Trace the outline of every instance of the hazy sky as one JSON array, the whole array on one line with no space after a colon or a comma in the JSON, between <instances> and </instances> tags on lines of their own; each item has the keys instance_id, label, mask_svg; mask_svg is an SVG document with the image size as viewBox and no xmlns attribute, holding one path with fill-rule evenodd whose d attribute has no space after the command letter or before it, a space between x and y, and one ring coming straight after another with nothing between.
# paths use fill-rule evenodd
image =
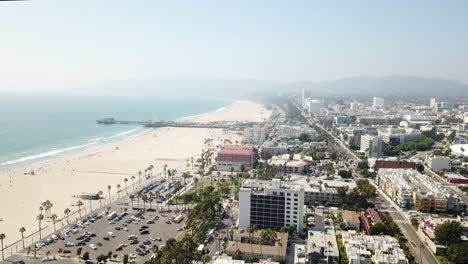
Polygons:
<instances>
[{"instance_id":1,"label":"hazy sky","mask_svg":"<svg viewBox=\"0 0 468 264\"><path fill-rule=\"evenodd\" d=\"M409 75L450 78L468 82L468 1L348 1L284 1L234 1L170 0L166 1L72 0L32 0L16 2L0 2L0 92L22 86L46 87L51 84L175 77L220 78L246 78L288 81L307 80L319 81L359 75Z\"/></svg>"}]
</instances>

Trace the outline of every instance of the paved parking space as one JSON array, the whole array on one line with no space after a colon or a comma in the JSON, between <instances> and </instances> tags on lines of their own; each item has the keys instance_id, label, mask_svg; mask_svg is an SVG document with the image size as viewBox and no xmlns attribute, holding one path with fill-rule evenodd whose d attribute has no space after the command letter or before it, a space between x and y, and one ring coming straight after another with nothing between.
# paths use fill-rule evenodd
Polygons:
<instances>
[{"instance_id":1,"label":"paved parking space","mask_svg":"<svg viewBox=\"0 0 468 264\"><path fill-rule=\"evenodd\" d=\"M29 255L27 255L27 249L19 254L10 257L2 263L11 263L22 260L26 263L43 263L42 259L47 255L51 259L55 258L60 259L59 263L78 263L78 257L77 252L78 248L82 248L81 256L88 251L92 261L95 262L97 256L102 254L106 255L110 252L118 255L116 259L122 261L124 254L135 254L137 258L134 258L135 263L143 263L151 258L152 253L151 249L153 245L161 246L165 244L168 239L177 237L185 223L186 215L182 213L184 220L179 223L171 222L171 219L180 214L174 212L167 214L160 212L161 204L157 206L153 203L152 208L148 209L150 206L146 203L146 212L134 210L129 206L130 202L128 198L123 198L113 203L108 211L98 211L81 219L82 222L94 215L100 215L94 222L86 221L87 223L81 226L76 226L80 221L76 221L53 233L62 236L65 239L59 239L49 245L37 250L37 259L33 259L33 249ZM149 252L143 256L138 255L137 249L146 241L149 241L148 246ZM116 212L117 215L128 214L121 219L112 224L108 217L109 212ZM130 244L128 238L131 234L137 236L138 243L134 244ZM142 216L140 220L131 222L130 219L135 216L138 212L142 212ZM76 230L74 233L70 232L67 237L61 233L64 229ZM148 234L141 234L142 226L147 226ZM59 254L59 251L63 252L63 250L67 250L71 253L63 254ZM53 240L50 235L42 240ZM89 238L79 239L80 236L84 237L87 233ZM118 250L119 245L127 245ZM154 223L147 223L154 218ZM90 245L95 245L96 249L91 248ZM82 245L76 245L81 242L85 244ZM163 209L168 209L163 204ZM67 246L66 243L74 243ZM160 237L160 241L156 240ZM142 204L139 205L143 208Z\"/></svg>"}]
</instances>

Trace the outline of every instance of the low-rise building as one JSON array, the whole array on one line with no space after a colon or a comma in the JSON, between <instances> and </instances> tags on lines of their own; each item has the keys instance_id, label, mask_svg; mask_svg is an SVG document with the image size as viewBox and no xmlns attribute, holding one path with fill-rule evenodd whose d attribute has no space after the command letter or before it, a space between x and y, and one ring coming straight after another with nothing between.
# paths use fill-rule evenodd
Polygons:
<instances>
[{"instance_id":1,"label":"low-rise building","mask_svg":"<svg viewBox=\"0 0 468 264\"><path fill-rule=\"evenodd\" d=\"M461 161L459 160L448 158L450 157L435 155L428 155L426 159L426 162L429 168L434 171L455 171L459 169L461 165Z\"/></svg>"},{"instance_id":2,"label":"low-rise building","mask_svg":"<svg viewBox=\"0 0 468 264\"><path fill-rule=\"evenodd\" d=\"M380 223L385 224L385 218L381 212L376 209L372 208L369 208L361 212L361 218L360 216L361 223L361 227L364 233L368 234L369 235L373 226Z\"/></svg>"},{"instance_id":3,"label":"low-rise building","mask_svg":"<svg viewBox=\"0 0 468 264\"><path fill-rule=\"evenodd\" d=\"M332 264L336 263L339 259L339 252L337 244L335 230L331 228L324 231L312 231L314 230L308 232L307 249L308 250L307 254L309 259L310 264L320 264L324 263L328 264Z\"/></svg>"},{"instance_id":4,"label":"low-rise building","mask_svg":"<svg viewBox=\"0 0 468 264\"><path fill-rule=\"evenodd\" d=\"M222 148L218 152L217 156L216 165L217 169L221 171L231 171L233 168L235 172L239 172L243 170L247 171L253 168L258 160L258 150L256 146L252 145L227 145Z\"/></svg>"},{"instance_id":5,"label":"low-rise building","mask_svg":"<svg viewBox=\"0 0 468 264\"><path fill-rule=\"evenodd\" d=\"M414 162L398 160L386 160L380 159L375 161L375 169L379 170L380 169L389 169L387 168L396 169L413 169L413 171L416 167L416 163Z\"/></svg>"},{"instance_id":6,"label":"low-rise building","mask_svg":"<svg viewBox=\"0 0 468 264\"><path fill-rule=\"evenodd\" d=\"M261 236L261 231L257 231L253 233L250 233L244 230L239 230L234 233L233 240L228 242L226 249L226 253L231 256L235 255L238 250L245 259L252 255L257 257L261 259L269 259L277 261L283 261L286 256L288 244L288 233L275 232L275 238L268 242L262 241Z\"/></svg>"},{"instance_id":7,"label":"low-rise building","mask_svg":"<svg viewBox=\"0 0 468 264\"><path fill-rule=\"evenodd\" d=\"M366 264L370 264L374 263L379 264L407 264L408 262L403 251L400 247L397 239L390 236L372 236L359 234L355 231L348 231L342 235L342 240L345 247L346 255L350 264L355 264L359 263Z\"/></svg>"},{"instance_id":8,"label":"low-rise building","mask_svg":"<svg viewBox=\"0 0 468 264\"><path fill-rule=\"evenodd\" d=\"M395 145L399 145L408 142L417 142L421 140L421 133L420 131L416 129L406 128L387 128L379 130L379 135L386 144Z\"/></svg>"},{"instance_id":9,"label":"low-rise building","mask_svg":"<svg viewBox=\"0 0 468 264\"><path fill-rule=\"evenodd\" d=\"M429 216L428 218L424 218L419 224L418 229L418 234L422 241L427 244L434 254L439 255L445 255L448 249L443 245L438 244L435 240L435 231L437 227L445 222L450 221L457 221L461 223L463 230L461 239L466 242L468 242L468 219L459 216L455 219L437 218L433 218Z\"/></svg>"},{"instance_id":10,"label":"low-rise building","mask_svg":"<svg viewBox=\"0 0 468 264\"><path fill-rule=\"evenodd\" d=\"M449 174L445 174L446 177L448 182L452 183L461 184L468 184L468 178L458 174L451 173Z\"/></svg>"},{"instance_id":11,"label":"low-rise building","mask_svg":"<svg viewBox=\"0 0 468 264\"><path fill-rule=\"evenodd\" d=\"M277 129L278 137L283 138L296 138L300 136L301 134L305 134L309 135L312 139L316 137L317 133L314 129L309 126L305 125L300 126L296 125L280 125Z\"/></svg>"},{"instance_id":12,"label":"low-rise building","mask_svg":"<svg viewBox=\"0 0 468 264\"><path fill-rule=\"evenodd\" d=\"M360 221L358 212L346 210L342 212L342 218L345 224L348 229L353 229L358 231L361 229L360 226Z\"/></svg>"},{"instance_id":13,"label":"low-rise building","mask_svg":"<svg viewBox=\"0 0 468 264\"><path fill-rule=\"evenodd\" d=\"M376 181L379 188L399 206L402 208L413 209L420 211L433 212L459 212L463 210L463 203L458 195L447 189L438 182L434 181L433 179L414 170L394 169L380 169L378 172Z\"/></svg>"},{"instance_id":14,"label":"low-rise building","mask_svg":"<svg viewBox=\"0 0 468 264\"><path fill-rule=\"evenodd\" d=\"M463 157L467 157L468 155L468 144L454 144L452 145L451 146L451 153L455 155L457 155Z\"/></svg>"},{"instance_id":15,"label":"low-rise building","mask_svg":"<svg viewBox=\"0 0 468 264\"><path fill-rule=\"evenodd\" d=\"M288 146L287 142L279 142L265 141L261 146L260 150L260 154L269 156L280 155L288 153Z\"/></svg>"}]
</instances>

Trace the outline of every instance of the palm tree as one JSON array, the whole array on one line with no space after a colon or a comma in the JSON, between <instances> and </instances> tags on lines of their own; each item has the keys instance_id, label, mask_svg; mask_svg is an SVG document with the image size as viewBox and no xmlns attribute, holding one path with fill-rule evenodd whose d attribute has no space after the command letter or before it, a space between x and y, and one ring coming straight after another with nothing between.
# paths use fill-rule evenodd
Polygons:
<instances>
[{"instance_id":1,"label":"palm tree","mask_svg":"<svg viewBox=\"0 0 468 264\"><path fill-rule=\"evenodd\" d=\"M136 177L133 175L131 178L132 182L133 192L135 192L135 188L134 181Z\"/></svg>"},{"instance_id":2,"label":"palm tree","mask_svg":"<svg viewBox=\"0 0 468 264\"><path fill-rule=\"evenodd\" d=\"M327 251L327 260L328 260L330 252L330 248L334 247L333 246L333 245L329 240L327 243L328 250Z\"/></svg>"},{"instance_id":3,"label":"palm tree","mask_svg":"<svg viewBox=\"0 0 468 264\"><path fill-rule=\"evenodd\" d=\"M141 188L141 179L142 171L139 171L138 173L139 181L139 185Z\"/></svg>"},{"instance_id":4,"label":"palm tree","mask_svg":"<svg viewBox=\"0 0 468 264\"><path fill-rule=\"evenodd\" d=\"M167 166L168 168L167 164L164 164L163 167L165 177L167 177Z\"/></svg>"},{"instance_id":5,"label":"palm tree","mask_svg":"<svg viewBox=\"0 0 468 264\"><path fill-rule=\"evenodd\" d=\"M45 215L39 214L36 219L38 220L39 226L39 237L40 241L42 238L41 229L42 231L41 227L41 223L44 218L44 216Z\"/></svg>"},{"instance_id":6,"label":"palm tree","mask_svg":"<svg viewBox=\"0 0 468 264\"><path fill-rule=\"evenodd\" d=\"M80 218L82 217L81 214L81 207L83 204L84 203L80 200L78 200L76 206L78 206L78 210Z\"/></svg>"},{"instance_id":7,"label":"palm tree","mask_svg":"<svg viewBox=\"0 0 468 264\"><path fill-rule=\"evenodd\" d=\"M133 210L133 201L135 197L132 193L129 198L130 198L132 208Z\"/></svg>"},{"instance_id":8,"label":"palm tree","mask_svg":"<svg viewBox=\"0 0 468 264\"><path fill-rule=\"evenodd\" d=\"M232 166L230 169L231 175L232 178L233 176L234 169Z\"/></svg>"},{"instance_id":9,"label":"palm tree","mask_svg":"<svg viewBox=\"0 0 468 264\"><path fill-rule=\"evenodd\" d=\"M191 169L193 170L194 157L192 155L191 160Z\"/></svg>"},{"instance_id":10,"label":"palm tree","mask_svg":"<svg viewBox=\"0 0 468 264\"><path fill-rule=\"evenodd\" d=\"M120 184L116 184L118 185L116 186L118 191L117 190L118 198L119 200L120 198L120 191L121 185Z\"/></svg>"},{"instance_id":11,"label":"palm tree","mask_svg":"<svg viewBox=\"0 0 468 264\"><path fill-rule=\"evenodd\" d=\"M141 196L144 206L144 211L146 211L146 203L148 200L148 198L146 194L144 194Z\"/></svg>"},{"instance_id":12,"label":"palm tree","mask_svg":"<svg viewBox=\"0 0 468 264\"><path fill-rule=\"evenodd\" d=\"M25 248L24 239L24 232L26 231L25 227L21 227L19 230L20 234L21 233L22 238L23 250Z\"/></svg>"},{"instance_id":13,"label":"palm tree","mask_svg":"<svg viewBox=\"0 0 468 264\"><path fill-rule=\"evenodd\" d=\"M124 178L124 182L126 194L128 195L128 191L127 186L128 178Z\"/></svg>"},{"instance_id":14,"label":"palm tree","mask_svg":"<svg viewBox=\"0 0 468 264\"><path fill-rule=\"evenodd\" d=\"M194 178L194 180L195 192L197 189L197 187L199 180L198 178Z\"/></svg>"},{"instance_id":15,"label":"palm tree","mask_svg":"<svg viewBox=\"0 0 468 264\"><path fill-rule=\"evenodd\" d=\"M54 232L58 231L56 229L56 221L58 217L56 214L52 214L50 218L52 219L54 227Z\"/></svg>"},{"instance_id":16,"label":"palm tree","mask_svg":"<svg viewBox=\"0 0 468 264\"><path fill-rule=\"evenodd\" d=\"M111 196L110 192L111 188L111 185L108 185L107 189L108 188L109 201L109 205L111 202Z\"/></svg>"},{"instance_id":17,"label":"palm tree","mask_svg":"<svg viewBox=\"0 0 468 264\"><path fill-rule=\"evenodd\" d=\"M3 234L0 234L1 249L2 253L2 260L4 260L4 250L3 241L6 237L5 234L1 233Z\"/></svg>"},{"instance_id":18,"label":"palm tree","mask_svg":"<svg viewBox=\"0 0 468 264\"><path fill-rule=\"evenodd\" d=\"M177 171L178 170L174 169L172 171L172 179L173 181L173 177L176 175Z\"/></svg>"},{"instance_id":19,"label":"palm tree","mask_svg":"<svg viewBox=\"0 0 468 264\"><path fill-rule=\"evenodd\" d=\"M72 211L68 208L67 207L64 211L64 215L65 213L67 220L68 225L69 223L69 215L71 212Z\"/></svg>"},{"instance_id":20,"label":"palm tree","mask_svg":"<svg viewBox=\"0 0 468 264\"><path fill-rule=\"evenodd\" d=\"M252 235L255 234L255 233L257 229L255 226L249 226L248 228L247 226L247 231L249 234L249 242L251 245L251 256L253 256L253 250Z\"/></svg>"},{"instance_id":21,"label":"palm tree","mask_svg":"<svg viewBox=\"0 0 468 264\"><path fill-rule=\"evenodd\" d=\"M101 198L103 194L103 192L102 191L98 191L99 201L99 205L101 208L102 204L102 198Z\"/></svg>"},{"instance_id":22,"label":"palm tree","mask_svg":"<svg viewBox=\"0 0 468 264\"><path fill-rule=\"evenodd\" d=\"M185 171L182 175L182 176L184 180L184 185L186 187L184 187L186 191L187 186L186 183L186 179L190 177L190 174L186 172Z\"/></svg>"}]
</instances>

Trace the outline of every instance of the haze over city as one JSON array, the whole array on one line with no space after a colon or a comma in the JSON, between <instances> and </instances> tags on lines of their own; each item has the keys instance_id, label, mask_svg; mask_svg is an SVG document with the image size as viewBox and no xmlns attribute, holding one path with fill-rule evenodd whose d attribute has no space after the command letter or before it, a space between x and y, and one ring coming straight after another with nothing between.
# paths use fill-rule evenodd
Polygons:
<instances>
[{"instance_id":1,"label":"haze over city","mask_svg":"<svg viewBox=\"0 0 468 264\"><path fill-rule=\"evenodd\" d=\"M0 8L0 18L2 39L0 43L1 69L0 92L18 92L27 91L44 92L93 93L101 87L104 92L138 86L140 90L164 92L164 83L189 90L188 86L177 84L181 81L220 81L236 83L239 79L246 83L252 80L283 82L311 81L316 82L352 77L367 76L375 77L396 75L451 79L467 83L468 62L465 48L468 44L466 8L468 4L464 1L359 1L254 1L195 1L146 1L137 3L125 1L44 1L2 2Z\"/></svg>"}]
</instances>

